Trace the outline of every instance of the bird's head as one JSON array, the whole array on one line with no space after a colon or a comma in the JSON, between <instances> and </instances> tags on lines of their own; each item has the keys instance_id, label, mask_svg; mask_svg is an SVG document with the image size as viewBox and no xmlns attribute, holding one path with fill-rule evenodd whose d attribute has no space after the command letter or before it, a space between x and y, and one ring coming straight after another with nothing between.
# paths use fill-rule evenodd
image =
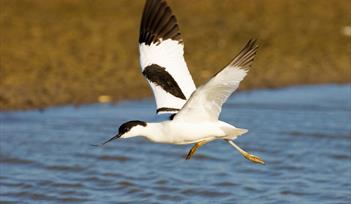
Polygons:
<instances>
[{"instance_id":1,"label":"bird's head","mask_svg":"<svg viewBox=\"0 0 351 204\"><path fill-rule=\"evenodd\" d=\"M128 138L132 137L139 136L143 133L143 129L147 126L147 123L143 121L135 120L131 121L129 121L124 123L119 127L118 134L117 134L105 142L100 145L103 145L113 140L120 138ZM101 146L99 145L98 145L96 146Z\"/></svg>"},{"instance_id":2,"label":"bird's head","mask_svg":"<svg viewBox=\"0 0 351 204\"><path fill-rule=\"evenodd\" d=\"M134 121L129 121L124 123L121 125L120 125L118 134L116 135L120 138L126 138L138 136L142 133L143 127L146 127L146 122L137 120L132 120Z\"/></svg>"}]
</instances>

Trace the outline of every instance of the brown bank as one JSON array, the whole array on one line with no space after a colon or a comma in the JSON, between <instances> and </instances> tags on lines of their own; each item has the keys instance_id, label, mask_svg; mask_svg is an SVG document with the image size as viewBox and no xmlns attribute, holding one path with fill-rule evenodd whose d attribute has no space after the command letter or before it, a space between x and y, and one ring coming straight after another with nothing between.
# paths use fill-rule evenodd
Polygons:
<instances>
[{"instance_id":1,"label":"brown bank","mask_svg":"<svg viewBox=\"0 0 351 204\"><path fill-rule=\"evenodd\" d=\"M67 104L78 104L115 101L126 99L140 98L152 95L139 70L137 44L139 25L144 1L115 0L97 1L71 0L0 0L0 110L8 110L36 108ZM248 39L254 37L258 39L260 47L256 60L248 76L241 85L241 89L258 88L270 88L300 84L329 83L351 83L351 24L349 10L351 3L347 0L315 0L311 1L297 0L288 1L272 0L251 1L231 0L206 0L168 0L178 19L185 44L185 53L189 68L197 84L204 82L226 64Z\"/></svg>"}]
</instances>

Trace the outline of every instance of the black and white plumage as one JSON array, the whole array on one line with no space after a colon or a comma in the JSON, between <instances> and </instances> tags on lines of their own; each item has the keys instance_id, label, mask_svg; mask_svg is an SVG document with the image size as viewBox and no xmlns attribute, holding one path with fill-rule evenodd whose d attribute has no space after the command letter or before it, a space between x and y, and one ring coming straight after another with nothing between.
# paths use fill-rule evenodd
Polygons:
<instances>
[{"instance_id":1,"label":"black and white plumage","mask_svg":"<svg viewBox=\"0 0 351 204\"><path fill-rule=\"evenodd\" d=\"M176 19L165 0L147 0L145 5L140 28L139 46L140 56L140 62L143 75L145 76L151 87L155 97L157 108L157 113L173 113L169 119L161 122L148 123L136 120L127 122L121 125L118 134L102 144L104 144L118 138L128 138L137 136L141 136L145 137L151 141L159 143L180 144L190 144L195 143L186 158L189 160L199 146L218 139L223 139L235 148L246 158L254 162L263 164L263 160L246 152L232 141L248 131L245 129L237 128L225 122L219 120L219 116L224 103L237 88L246 75L248 70L251 66L258 48L256 41L250 40L239 53L235 56L231 62L216 74L206 83L196 89L195 85L189 72L183 56L184 50L183 42Z\"/></svg>"},{"instance_id":2,"label":"black and white plumage","mask_svg":"<svg viewBox=\"0 0 351 204\"><path fill-rule=\"evenodd\" d=\"M176 18L172 13L170 8L164 0L148 0L145 5L141 21L139 42L140 62L143 75L145 76L151 87L156 101L157 113L175 112L181 109L192 93L196 88L183 56L184 52L184 45Z\"/></svg>"}]
</instances>

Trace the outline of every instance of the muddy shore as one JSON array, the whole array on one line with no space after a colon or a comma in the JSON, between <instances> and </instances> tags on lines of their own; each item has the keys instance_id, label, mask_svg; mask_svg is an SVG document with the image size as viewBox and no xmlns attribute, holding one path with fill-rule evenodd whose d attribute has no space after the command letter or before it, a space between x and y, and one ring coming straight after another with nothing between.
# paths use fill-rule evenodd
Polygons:
<instances>
[{"instance_id":1,"label":"muddy shore","mask_svg":"<svg viewBox=\"0 0 351 204\"><path fill-rule=\"evenodd\" d=\"M137 42L140 19L144 1L113 0L99 1L67 0L15 0L11 1L0 0L0 110L17 110L71 104L83 104L101 102L114 102L127 99L138 99L152 95L139 69ZM291 85L325 83L351 83L351 24L349 10L351 3L347 0L316 0L307 2L302 0L285 1L273 0L252 1L224 0L219 5L217 0L202 0L201 2L193 0L168 0L178 19L185 44L185 56L190 70L197 85L203 83L226 64L250 38L257 38L260 46L255 62L247 77L241 85L240 90L259 88L273 88Z\"/></svg>"}]
</instances>

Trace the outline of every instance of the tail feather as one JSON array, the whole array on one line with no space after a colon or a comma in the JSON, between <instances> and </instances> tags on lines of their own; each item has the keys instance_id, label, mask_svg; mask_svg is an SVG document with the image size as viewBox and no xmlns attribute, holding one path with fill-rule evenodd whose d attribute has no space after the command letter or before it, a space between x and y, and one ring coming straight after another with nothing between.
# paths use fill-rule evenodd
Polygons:
<instances>
[{"instance_id":1,"label":"tail feather","mask_svg":"<svg viewBox=\"0 0 351 204\"><path fill-rule=\"evenodd\" d=\"M229 135L231 136L227 136L224 138L222 139L229 139L234 140L238 137L248 132L248 131L249 130L240 128L236 128L232 130L231 131Z\"/></svg>"}]
</instances>

